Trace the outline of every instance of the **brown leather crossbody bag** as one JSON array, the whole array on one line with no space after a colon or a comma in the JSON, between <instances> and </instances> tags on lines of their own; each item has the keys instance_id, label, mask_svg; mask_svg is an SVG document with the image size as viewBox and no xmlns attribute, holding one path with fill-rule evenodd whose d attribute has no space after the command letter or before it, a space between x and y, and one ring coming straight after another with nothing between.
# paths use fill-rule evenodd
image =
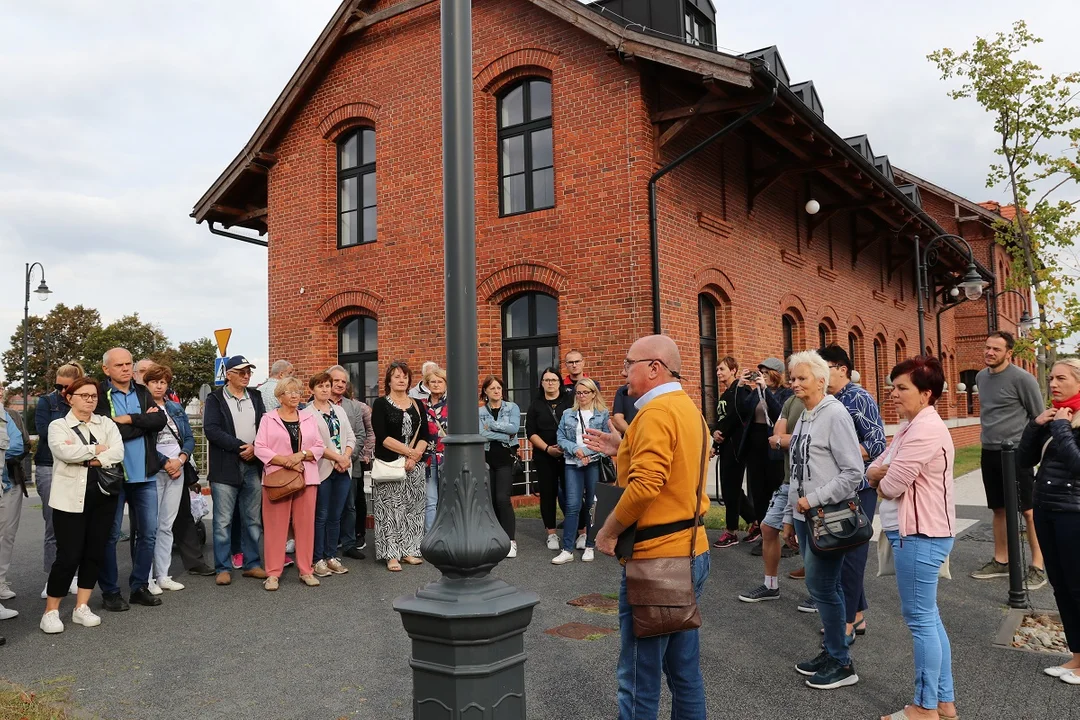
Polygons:
<instances>
[{"instance_id":1,"label":"brown leather crossbody bag","mask_svg":"<svg viewBox=\"0 0 1080 720\"><path fill-rule=\"evenodd\" d=\"M710 435L706 426L700 466L699 479L692 509L692 519L635 531L634 541L637 542L691 529L689 553L687 557L631 559L625 563L627 599L632 608L633 627L636 638L644 638L675 633L700 627L701 619L694 589L692 569L696 546L696 531L702 519L698 513L703 489Z\"/></svg>"}]
</instances>

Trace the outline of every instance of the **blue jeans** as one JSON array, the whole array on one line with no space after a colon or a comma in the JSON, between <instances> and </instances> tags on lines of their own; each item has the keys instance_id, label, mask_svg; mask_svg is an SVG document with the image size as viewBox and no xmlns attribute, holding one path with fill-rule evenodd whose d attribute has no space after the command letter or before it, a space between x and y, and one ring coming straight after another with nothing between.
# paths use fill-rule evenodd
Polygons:
<instances>
[{"instance_id":1,"label":"blue jeans","mask_svg":"<svg viewBox=\"0 0 1080 720\"><path fill-rule=\"evenodd\" d=\"M132 591L147 587L153 561L158 523L157 483L151 478L149 482L135 483L125 483L118 498L113 524L106 546L104 559L98 581L103 593L113 594L120 593L116 552L116 545L122 528L125 500L128 504L131 523L130 539L132 558L132 570L129 580L129 587Z\"/></svg>"},{"instance_id":2,"label":"blue jeans","mask_svg":"<svg viewBox=\"0 0 1080 720\"><path fill-rule=\"evenodd\" d=\"M318 486L314 527L314 562L329 559L337 556L337 540L339 536L342 517L352 480L350 473L333 470L327 478Z\"/></svg>"},{"instance_id":3,"label":"blue jeans","mask_svg":"<svg viewBox=\"0 0 1080 720\"><path fill-rule=\"evenodd\" d=\"M435 461L434 456L427 468L425 518L425 532L430 531L435 519L438 502L439 488L439 483L443 468L441 464Z\"/></svg>"},{"instance_id":4,"label":"blue jeans","mask_svg":"<svg viewBox=\"0 0 1080 720\"><path fill-rule=\"evenodd\" d=\"M850 551L845 553L841 579L843 585L845 601L845 622L854 624L857 613L868 609L864 588L864 578L870 543L866 543ZM873 488L865 488L857 493L868 520L873 521L877 503L877 491Z\"/></svg>"},{"instance_id":5,"label":"blue jeans","mask_svg":"<svg viewBox=\"0 0 1080 720\"><path fill-rule=\"evenodd\" d=\"M576 540L575 528L580 526L586 531L586 537L592 537L590 530L592 523L592 510L594 502L595 490L599 477L599 461L594 458L588 465L579 466L567 461L565 468L564 484L562 489L564 517L562 543L564 551L573 552ZM594 547L595 541L589 540L586 547ZM584 513L583 522L579 522L579 517Z\"/></svg>"},{"instance_id":6,"label":"blue jeans","mask_svg":"<svg viewBox=\"0 0 1080 720\"><path fill-rule=\"evenodd\" d=\"M939 702L954 702L955 698L951 662L951 645L938 611L937 600L938 572L954 545L954 537L932 538L920 535L911 535L901 538L898 531L887 531L886 535L892 546L902 613L913 637L914 645L915 687L914 704L927 709L935 709Z\"/></svg>"},{"instance_id":7,"label":"blue jeans","mask_svg":"<svg viewBox=\"0 0 1080 720\"><path fill-rule=\"evenodd\" d=\"M349 490L341 518L338 542L342 551L347 551L356 547L356 503L357 481L356 477L350 477Z\"/></svg>"},{"instance_id":8,"label":"blue jeans","mask_svg":"<svg viewBox=\"0 0 1080 720\"><path fill-rule=\"evenodd\" d=\"M700 667L699 629L648 638L637 638L634 634L631 608L627 600L625 574L624 570L619 593L619 619L621 642L617 671L618 689L617 697L620 720L655 720L658 716L662 674L666 676L672 699L671 720L704 720L706 716L704 685ZM699 600L710 571L710 553L695 556L692 567L692 577L696 596Z\"/></svg>"},{"instance_id":9,"label":"blue jeans","mask_svg":"<svg viewBox=\"0 0 1080 720\"><path fill-rule=\"evenodd\" d=\"M811 550L806 522L795 518L794 524L801 553L805 568L805 583L808 591L817 608L825 631L824 635L825 647L831 656L845 666L850 665L850 657L846 640L845 606L841 575L845 554L839 553L829 556L820 556Z\"/></svg>"},{"instance_id":10,"label":"blue jeans","mask_svg":"<svg viewBox=\"0 0 1080 720\"><path fill-rule=\"evenodd\" d=\"M231 571L231 540L235 509L239 507L243 532L241 538L243 560L242 569L247 570L261 566L260 544L262 537L261 503L262 495L260 466L252 463L241 463L242 485L238 487L217 483L210 483L213 503L213 539L215 568L218 573Z\"/></svg>"}]
</instances>

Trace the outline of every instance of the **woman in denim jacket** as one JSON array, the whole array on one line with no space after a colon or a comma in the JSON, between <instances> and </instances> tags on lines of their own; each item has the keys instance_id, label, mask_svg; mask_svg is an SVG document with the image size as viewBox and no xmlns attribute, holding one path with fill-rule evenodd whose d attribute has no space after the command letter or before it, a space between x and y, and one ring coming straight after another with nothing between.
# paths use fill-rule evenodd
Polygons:
<instances>
[{"instance_id":1,"label":"woman in denim jacket","mask_svg":"<svg viewBox=\"0 0 1080 720\"><path fill-rule=\"evenodd\" d=\"M599 454L586 447L583 441L583 431L584 427L608 432L609 413L596 385L591 379L583 378L575 386L575 398L573 406L563 412L557 433L558 446L563 450L565 461L565 476L563 492L564 523L563 527L562 552L551 560L552 564L560 565L574 561L574 548L583 549L582 561L587 562L594 560L594 542L588 539L592 523L591 515L596 485L599 479ZM588 519L583 529L579 530L575 541L573 529L578 527L581 513Z\"/></svg>"},{"instance_id":2,"label":"woman in denim jacket","mask_svg":"<svg viewBox=\"0 0 1080 720\"><path fill-rule=\"evenodd\" d=\"M514 558L517 554L517 544L515 538L515 517L511 501L514 456L518 451L517 435L520 428L520 411L516 403L503 400L505 383L500 379L490 374L483 383L480 397L479 420L480 434L485 437L485 458L489 468L492 503L497 518L511 542L508 558Z\"/></svg>"}]
</instances>

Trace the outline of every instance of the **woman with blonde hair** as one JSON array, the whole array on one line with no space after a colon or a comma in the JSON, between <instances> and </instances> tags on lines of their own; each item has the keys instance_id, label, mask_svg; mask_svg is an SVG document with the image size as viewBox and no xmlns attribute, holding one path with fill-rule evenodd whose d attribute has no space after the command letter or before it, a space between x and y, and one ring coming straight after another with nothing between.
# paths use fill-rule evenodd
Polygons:
<instances>
[{"instance_id":1,"label":"woman with blonde hair","mask_svg":"<svg viewBox=\"0 0 1080 720\"><path fill-rule=\"evenodd\" d=\"M427 476L425 518L425 531L430 531L435 519L438 501L440 479L443 471L444 451L443 439L448 433L447 376L445 369L434 367L426 371L422 380L429 393L426 411L428 433L431 439L426 456L426 470Z\"/></svg>"},{"instance_id":2,"label":"woman with blonde hair","mask_svg":"<svg viewBox=\"0 0 1080 720\"><path fill-rule=\"evenodd\" d=\"M1065 663L1045 669L1045 673L1072 685L1080 685L1080 360L1072 358L1056 362L1050 371L1049 385L1053 407L1043 412L1028 425L1020 442L1019 459L1023 467L1039 466L1033 497L1034 524L1044 556L1047 576L1052 587L1072 658Z\"/></svg>"},{"instance_id":3,"label":"woman with blonde hair","mask_svg":"<svg viewBox=\"0 0 1080 720\"><path fill-rule=\"evenodd\" d=\"M563 528L562 551L551 560L552 564L561 565L574 561L574 548L583 550L582 561L587 562L594 560L594 541L588 539L592 523L591 515L596 487L600 474L600 454L587 447L584 442L585 428L608 432L609 412L594 381L583 377L575 385L573 406L564 410L557 433L558 446L563 450L565 461L565 472L563 494L564 519ZM574 529L579 527L579 518L582 512L587 520L575 536Z\"/></svg>"},{"instance_id":4,"label":"woman with blonde hair","mask_svg":"<svg viewBox=\"0 0 1080 720\"><path fill-rule=\"evenodd\" d=\"M41 440L46 438L50 424L55 420L65 417L71 409L65 398L65 391L76 380L86 375L80 363L74 361L61 365L56 372L54 390L38 399L35 411L35 427L40 438L34 458L36 488L41 500L42 514L45 526L43 544L45 573L49 574L56 557L56 543L53 521L53 510L49 502L52 483L54 461L48 442ZM0 600L6 600L14 596L9 588L0 587ZM77 591L77 577L71 583L70 593L74 595ZM47 598L47 589L42 589L41 599Z\"/></svg>"}]
</instances>

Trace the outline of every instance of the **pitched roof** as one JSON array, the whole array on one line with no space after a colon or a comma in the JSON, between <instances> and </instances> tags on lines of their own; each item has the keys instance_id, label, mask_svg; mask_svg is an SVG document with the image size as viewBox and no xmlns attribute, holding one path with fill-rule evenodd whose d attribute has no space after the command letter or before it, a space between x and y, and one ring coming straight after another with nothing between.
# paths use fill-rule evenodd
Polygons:
<instances>
[{"instance_id":1,"label":"pitched roof","mask_svg":"<svg viewBox=\"0 0 1080 720\"><path fill-rule=\"evenodd\" d=\"M1003 220L1013 220L1016 216L1016 209L1015 205L1006 205L1004 206L995 201L988 201L984 202L978 203L979 206L997 213Z\"/></svg>"}]
</instances>

